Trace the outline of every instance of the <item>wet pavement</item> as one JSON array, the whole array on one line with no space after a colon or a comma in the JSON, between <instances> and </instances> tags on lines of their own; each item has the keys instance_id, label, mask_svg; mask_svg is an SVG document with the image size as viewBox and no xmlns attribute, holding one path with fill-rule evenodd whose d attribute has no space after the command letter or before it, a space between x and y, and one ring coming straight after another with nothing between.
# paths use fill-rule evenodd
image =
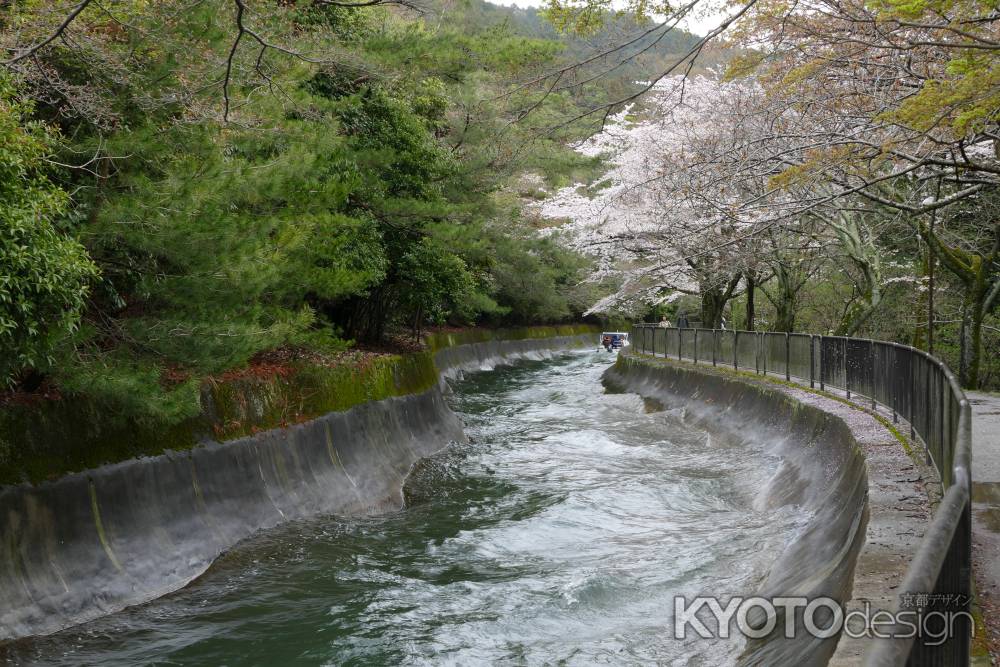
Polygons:
<instances>
[{"instance_id":1,"label":"wet pavement","mask_svg":"<svg viewBox=\"0 0 1000 667\"><path fill-rule=\"evenodd\" d=\"M976 581L989 637L988 641L994 664L998 664L1000 649L1000 394L967 391L973 415L973 459L972 470L973 492L972 502L973 524L973 556Z\"/></svg>"}]
</instances>

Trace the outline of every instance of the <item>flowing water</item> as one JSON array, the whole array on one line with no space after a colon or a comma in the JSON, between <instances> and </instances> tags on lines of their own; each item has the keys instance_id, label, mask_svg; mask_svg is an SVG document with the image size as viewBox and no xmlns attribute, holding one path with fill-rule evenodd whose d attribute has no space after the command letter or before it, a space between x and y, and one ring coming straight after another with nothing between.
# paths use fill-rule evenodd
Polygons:
<instances>
[{"instance_id":1,"label":"flowing water","mask_svg":"<svg viewBox=\"0 0 1000 667\"><path fill-rule=\"evenodd\" d=\"M611 359L605 353L580 352L469 375L455 384L451 404L464 418L471 443L451 446L420 465L407 483L407 509L384 516L349 520L326 517L287 525L242 543L188 588L158 600L55 635L14 646L3 657L22 664L166 665L625 664L728 664L741 652L741 641L674 640L672 614L676 594L752 595L771 563L804 519L791 508L768 509L757 497L777 465L757 445L686 425L680 412L660 409L631 394L605 394L599 378Z\"/></svg>"}]
</instances>

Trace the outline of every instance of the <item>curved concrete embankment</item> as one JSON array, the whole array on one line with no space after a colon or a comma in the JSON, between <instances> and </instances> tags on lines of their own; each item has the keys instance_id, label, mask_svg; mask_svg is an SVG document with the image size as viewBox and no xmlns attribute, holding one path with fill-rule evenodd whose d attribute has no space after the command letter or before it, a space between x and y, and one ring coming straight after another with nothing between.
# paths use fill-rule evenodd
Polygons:
<instances>
[{"instance_id":1,"label":"curved concrete embankment","mask_svg":"<svg viewBox=\"0 0 1000 667\"><path fill-rule=\"evenodd\" d=\"M612 387L653 398L669 407L685 407L685 416L699 422L709 431L722 429L763 445L768 453L781 458L768 487L762 490L756 501L774 506L795 505L811 518L803 529L776 559L760 591L706 591L720 597L760 595L769 598L782 596L831 597L842 602L850 601L856 558L864 542L868 515L866 458L847 424L837 416L759 384L684 365L621 354L616 365L606 372L605 381ZM838 638L816 639L803 630L801 612L794 619L798 628L794 638L784 638L785 619L780 614L775 631L766 639L749 642L741 662L748 665L797 665L826 664L836 648Z\"/></svg>"},{"instance_id":2,"label":"curved concrete embankment","mask_svg":"<svg viewBox=\"0 0 1000 667\"><path fill-rule=\"evenodd\" d=\"M512 359L542 359L564 350L575 348L598 347L598 335L594 333L557 336L540 339L529 338L515 339L496 339L473 344L444 347L435 353L434 360L442 378L455 376L464 371L490 369L499 364Z\"/></svg>"},{"instance_id":3,"label":"curved concrete embankment","mask_svg":"<svg viewBox=\"0 0 1000 667\"><path fill-rule=\"evenodd\" d=\"M175 591L201 574L222 552L252 534L288 520L323 513L358 514L400 507L403 481L416 461L463 437L461 423L444 402L440 384L422 392L365 403L298 424L222 443L212 442L186 450L110 464L43 483L0 486L0 641L52 632ZM592 344L594 333L508 341L492 340L436 350L435 363L442 373L494 365L506 360Z\"/></svg>"}]
</instances>

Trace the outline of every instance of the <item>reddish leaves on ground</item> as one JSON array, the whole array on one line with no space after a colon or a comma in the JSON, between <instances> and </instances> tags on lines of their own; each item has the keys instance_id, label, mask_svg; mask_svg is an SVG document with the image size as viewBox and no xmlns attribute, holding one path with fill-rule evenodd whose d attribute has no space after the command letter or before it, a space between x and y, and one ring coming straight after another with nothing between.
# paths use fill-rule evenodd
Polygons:
<instances>
[{"instance_id":1,"label":"reddish leaves on ground","mask_svg":"<svg viewBox=\"0 0 1000 667\"><path fill-rule=\"evenodd\" d=\"M35 406L47 401L56 401L61 400L62 395L58 388L48 380L43 380L39 386L31 391L27 391L22 388L7 389L0 392L0 406Z\"/></svg>"}]
</instances>

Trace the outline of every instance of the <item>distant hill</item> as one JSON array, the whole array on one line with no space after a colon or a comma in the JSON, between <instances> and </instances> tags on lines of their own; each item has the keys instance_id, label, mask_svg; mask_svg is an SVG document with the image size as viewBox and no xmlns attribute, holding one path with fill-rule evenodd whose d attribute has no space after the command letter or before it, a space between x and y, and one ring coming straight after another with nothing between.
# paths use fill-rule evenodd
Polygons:
<instances>
[{"instance_id":1,"label":"distant hill","mask_svg":"<svg viewBox=\"0 0 1000 667\"><path fill-rule=\"evenodd\" d=\"M602 50L621 44L645 31L647 27L626 16L612 20L598 33L585 37L559 34L538 9L496 4L482 0L454 0L440 5L442 14L455 25L471 33L490 27L504 27L512 33L520 36L553 40L564 44L564 57L566 61L577 61ZM699 37L682 29L675 29L665 34L659 33L641 40L631 47L608 58L604 65L616 64L623 56L629 61L613 73L613 77L619 81L647 80L666 69L698 42ZM699 69L716 65L721 60L712 53L708 53L699 61Z\"/></svg>"}]
</instances>

